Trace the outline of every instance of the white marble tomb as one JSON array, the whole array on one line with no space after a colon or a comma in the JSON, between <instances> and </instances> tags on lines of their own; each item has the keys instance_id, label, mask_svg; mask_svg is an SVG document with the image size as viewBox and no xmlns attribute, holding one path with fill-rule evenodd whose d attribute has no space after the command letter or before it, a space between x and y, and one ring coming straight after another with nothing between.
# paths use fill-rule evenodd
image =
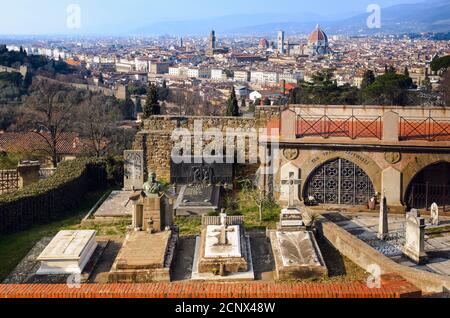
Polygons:
<instances>
[{"instance_id":1,"label":"white marble tomb","mask_svg":"<svg viewBox=\"0 0 450 318\"><path fill-rule=\"evenodd\" d=\"M96 236L97 231L89 230L85 230L81 231L60 231L47 246L37 259L42 264L36 274L39 275L56 275L77 274L81 274L84 268L89 261L97 247Z\"/></svg>"},{"instance_id":2,"label":"white marble tomb","mask_svg":"<svg viewBox=\"0 0 450 318\"><path fill-rule=\"evenodd\" d=\"M211 226L211 225L207 227L205 246L205 258L225 258L242 257L240 235L240 230L238 225L226 227L227 245L219 245L219 238L221 230L221 226Z\"/></svg>"}]
</instances>

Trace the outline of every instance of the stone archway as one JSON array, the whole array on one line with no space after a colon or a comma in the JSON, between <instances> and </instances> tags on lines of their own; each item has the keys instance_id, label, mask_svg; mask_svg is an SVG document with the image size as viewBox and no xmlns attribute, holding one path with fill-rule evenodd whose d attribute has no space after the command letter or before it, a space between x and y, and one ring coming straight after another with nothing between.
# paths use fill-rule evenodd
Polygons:
<instances>
[{"instance_id":1,"label":"stone archway","mask_svg":"<svg viewBox=\"0 0 450 318\"><path fill-rule=\"evenodd\" d=\"M303 193L303 198L314 197L317 202L321 204L356 205L363 205L369 202L369 199L375 195L375 190L372 182L364 170L356 164L348 160L341 158L335 158L320 165L309 175L306 181Z\"/></svg>"},{"instance_id":2,"label":"stone archway","mask_svg":"<svg viewBox=\"0 0 450 318\"><path fill-rule=\"evenodd\" d=\"M308 157L301 162L301 174L303 178L301 187L304 189L307 179L304 179L311 175L315 169L329 161L339 158L349 161L361 168L366 173L373 185L375 192L381 193L382 187L382 170L371 158L359 152L345 151L322 151Z\"/></svg>"},{"instance_id":3,"label":"stone archway","mask_svg":"<svg viewBox=\"0 0 450 318\"><path fill-rule=\"evenodd\" d=\"M436 203L440 206L446 206L450 205L450 161L440 161L431 164L418 171L410 181L405 189L404 201L406 206L409 208L429 208L432 203Z\"/></svg>"},{"instance_id":4,"label":"stone archway","mask_svg":"<svg viewBox=\"0 0 450 318\"><path fill-rule=\"evenodd\" d=\"M418 155L403 169L402 173L403 177L402 186L402 198L405 198L407 190L409 185L412 181L415 176L421 171L427 167L440 162L446 162L450 163L450 155L446 154L426 154L424 155Z\"/></svg>"}]
</instances>

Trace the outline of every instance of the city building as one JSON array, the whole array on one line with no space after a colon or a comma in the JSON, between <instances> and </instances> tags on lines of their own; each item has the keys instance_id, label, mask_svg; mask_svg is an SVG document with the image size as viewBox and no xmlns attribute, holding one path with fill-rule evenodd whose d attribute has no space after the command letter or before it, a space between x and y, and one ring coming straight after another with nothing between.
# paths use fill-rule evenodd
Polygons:
<instances>
[{"instance_id":1,"label":"city building","mask_svg":"<svg viewBox=\"0 0 450 318\"><path fill-rule=\"evenodd\" d=\"M332 52L329 46L328 38L324 31L320 28L319 24L318 23L314 31L309 35L308 40L308 47L310 55L324 55L331 54Z\"/></svg>"}]
</instances>

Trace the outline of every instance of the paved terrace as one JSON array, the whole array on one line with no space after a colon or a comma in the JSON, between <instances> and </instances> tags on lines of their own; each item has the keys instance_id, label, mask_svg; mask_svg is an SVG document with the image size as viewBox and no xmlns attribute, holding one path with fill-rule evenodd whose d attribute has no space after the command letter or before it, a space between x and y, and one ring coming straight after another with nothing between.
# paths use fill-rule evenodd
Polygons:
<instances>
[{"instance_id":1,"label":"paved terrace","mask_svg":"<svg viewBox=\"0 0 450 318\"><path fill-rule=\"evenodd\" d=\"M382 241L377 238L377 234L379 221L377 216L335 215L331 214L326 217L334 219L335 223L347 231L365 242L384 255L390 258L399 264L410 267L437 274L450 276L450 234L444 234L437 236L425 236L425 251L428 256L428 262L424 265L417 265L409 260L407 257L403 256L402 249L405 242L404 234L405 224L405 217L389 216L389 224L390 238L386 241ZM440 222L442 225L450 225L450 220Z\"/></svg>"}]
</instances>

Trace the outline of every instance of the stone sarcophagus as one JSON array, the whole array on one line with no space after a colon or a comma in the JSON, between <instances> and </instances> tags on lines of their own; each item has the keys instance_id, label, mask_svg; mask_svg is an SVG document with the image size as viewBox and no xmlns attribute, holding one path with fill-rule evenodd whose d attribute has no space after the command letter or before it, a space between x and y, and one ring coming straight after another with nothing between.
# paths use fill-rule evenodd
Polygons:
<instances>
[{"instance_id":1,"label":"stone sarcophagus","mask_svg":"<svg viewBox=\"0 0 450 318\"><path fill-rule=\"evenodd\" d=\"M202 222L203 227L201 236L197 238L196 255L194 260L193 279L199 279L204 278L213 280L218 277L227 277L231 278L234 276L238 279L254 279L249 238L245 234L243 223L243 217L228 217L222 213L219 217L209 216L204 216Z\"/></svg>"}]
</instances>

